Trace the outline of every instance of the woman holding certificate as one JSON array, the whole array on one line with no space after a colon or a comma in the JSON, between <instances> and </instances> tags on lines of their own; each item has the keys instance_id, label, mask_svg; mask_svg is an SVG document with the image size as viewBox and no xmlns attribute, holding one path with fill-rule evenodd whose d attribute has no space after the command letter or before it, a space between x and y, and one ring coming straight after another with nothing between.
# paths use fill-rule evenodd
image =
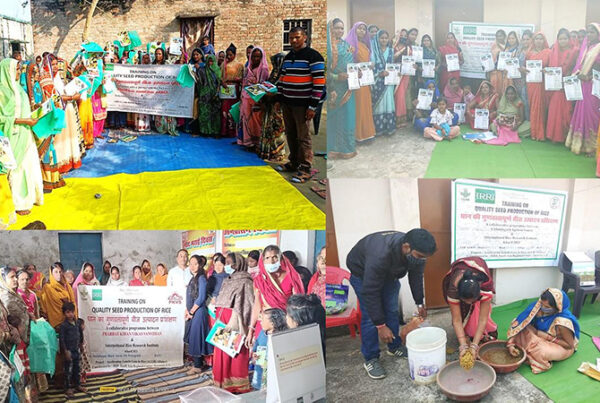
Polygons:
<instances>
[{"instance_id":1,"label":"woman holding certificate","mask_svg":"<svg viewBox=\"0 0 600 403\"><path fill-rule=\"evenodd\" d=\"M532 140L545 141L545 131L547 107L544 84L541 80L540 82L528 82L527 87L530 109L531 136ZM542 69L548 66L551 52L544 34L538 32L533 37L533 41L532 45L528 51L526 56L526 60L536 60L541 61Z\"/></svg>"},{"instance_id":2,"label":"woman holding certificate","mask_svg":"<svg viewBox=\"0 0 600 403\"><path fill-rule=\"evenodd\" d=\"M371 94L371 90L370 86L364 86L354 92L356 107L355 111L356 115L356 130L355 135L357 141L362 141L375 137L375 128L373 118ZM370 62L371 44L367 31L367 25L363 22L357 22L347 34L344 40L353 48L353 57L355 63Z\"/></svg>"},{"instance_id":3,"label":"woman holding certificate","mask_svg":"<svg viewBox=\"0 0 600 403\"><path fill-rule=\"evenodd\" d=\"M491 48L491 52L494 63L496 66L496 70L489 72L489 80L499 94L503 94L507 86L511 84L511 80L507 76L507 72L504 65L504 60L507 52L511 52L506 48L508 48L506 32L501 29L496 32L496 40Z\"/></svg>"},{"instance_id":4,"label":"woman holding certificate","mask_svg":"<svg viewBox=\"0 0 600 403\"><path fill-rule=\"evenodd\" d=\"M473 100L467 105L466 120L472 129L475 129L475 117L476 109L485 109L489 111L489 122L493 122L496 118L497 112L498 95L491 83L488 81L483 81L480 86Z\"/></svg>"},{"instance_id":5,"label":"woman holding certificate","mask_svg":"<svg viewBox=\"0 0 600 403\"><path fill-rule=\"evenodd\" d=\"M353 52L351 46L342 38L344 30L344 22L337 18L328 23L327 60L328 112L328 125L327 144L328 156L333 159L348 159L356 156L355 143L355 111L356 113L354 91L349 91L348 84L347 65L353 62Z\"/></svg>"},{"instance_id":6,"label":"woman holding certificate","mask_svg":"<svg viewBox=\"0 0 600 403\"><path fill-rule=\"evenodd\" d=\"M395 94L396 124L400 128L406 126L411 114L412 109L413 109L411 93L414 76L402 75L400 77L400 83L396 88ZM412 47L415 43L418 31L415 27L408 32L408 38L406 44L399 40L394 49L394 60L401 64L403 56L412 56L413 54Z\"/></svg>"},{"instance_id":7,"label":"woman holding certificate","mask_svg":"<svg viewBox=\"0 0 600 403\"><path fill-rule=\"evenodd\" d=\"M447 66L446 56L454 54L458 54L459 62L461 65L463 61L462 51L455 36L452 32L448 32L446 39L446 44L439 48L440 53L441 65L440 84L440 88L445 88L449 81L453 77L457 79L460 86L460 70L452 71L448 71L448 64Z\"/></svg>"},{"instance_id":8,"label":"woman holding certificate","mask_svg":"<svg viewBox=\"0 0 600 403\"><path fill-rule=\"evenodd\" d=\"M389 33L384 30L379 30L375 36L371 58L372 61L375 65L374 71L375 75L375 84L372 88L373 118L377 135L388 134L393 134L396 129L396 122L394 96L394 85L385 85L385 77L390 73L386 71L386 64L393 63L393 50L389 45Z\"/></svg>"},{"instance_id":9,"label":"woman holding certificate","mask_svg":"<svg viewBox=\"0 0 600 403\"><path fill-rule=\"evenodd\" d=\"M244 64L235 60L237 48L232 42L226 50L226 59L221 67L222 73L222 83L221 85L223 89L235 89L235 97L231 99L227 98L222 100L221 109L221 137L237 137L237 126L230 112L231 107L239 101L240 97L241 84L243 79Z\"/></svg>"},{"instance_id":10,"label":"woman holding certificate","mask_svg":"<svg viewBox=\"0 0 600 403\"><path fill-rule=\"evenodd\" d=\"M588 25L587 30L587 36L583 41L575 67L573 71L573 75L577 75L581 81L583 96L583 100L577 101L575 107L565 145L570 148L573 153L578 154L582 153L590 155L596 151L597 134L600 118L600 100L592 94L592 69L600 70L600 40L599 36L600 28L600 24L594 23Z\"/></svg>"},{"instance_id":11,"label":"woman holding certificate","mask_svg":"<svg viewBox=\"0 0 600 403\"><path fill-rule=\"evenodd\" d=\"M564 142L568 131L572 115L572 102L567 101L561 82L561 89L553 91L548 91L549 98L548 116L546 128L546 138L554 142ZM561 68L563 77L570 75L575 63L577 55L577 49L570 40L569 31L563 27L558 33L556 42L552 47L548 67L554 67Z\"/></svg>"}]
</instances>

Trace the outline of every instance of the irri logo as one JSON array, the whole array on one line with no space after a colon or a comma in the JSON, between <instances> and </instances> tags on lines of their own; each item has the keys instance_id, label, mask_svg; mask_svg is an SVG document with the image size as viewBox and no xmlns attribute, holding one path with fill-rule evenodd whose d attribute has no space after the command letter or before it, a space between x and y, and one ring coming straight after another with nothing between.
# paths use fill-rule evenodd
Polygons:
<instances>
[{"instance_id":1,"label":"irri logo","mask_svg":"<svg viewBox=\"0 0 600 403\"><path fill-rule=\"evenodd\" d=\"M495 190L482 189L476 188L475 195L475 201L476 203L480 203L495 204Z\"/></svg>"}]
</instances>

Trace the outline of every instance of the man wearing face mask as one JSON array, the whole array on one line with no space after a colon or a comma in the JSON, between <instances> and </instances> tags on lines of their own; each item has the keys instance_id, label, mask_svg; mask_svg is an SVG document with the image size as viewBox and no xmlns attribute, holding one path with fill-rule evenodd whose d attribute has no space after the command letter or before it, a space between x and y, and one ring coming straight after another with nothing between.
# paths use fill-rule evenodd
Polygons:
<instances>
[{"instance_id":1,"label":"man wearing face mask","mask_svg":"<svg viewBox=\"0 0 600 403\"><path fill-rule=\"evenodd\" d=\"M398 302L400 287L399 279L407 275L414 300L422 317L426 317L427 313L423 301L423 275L426 258L432 255L436 250L436 243L431 233L423 229L414 229L406 233L391 231L373 233L362 238L351 250L347 256L346 263L351 273L350 282L357 295L362 316L361 327L361 350L365 360L364 366L369 376L374 379L382 379L387 375L379 362L379 339L388 344L388 355L405 358L406 352L399 334L399 323Z\"/></svg>"}]
</instances>

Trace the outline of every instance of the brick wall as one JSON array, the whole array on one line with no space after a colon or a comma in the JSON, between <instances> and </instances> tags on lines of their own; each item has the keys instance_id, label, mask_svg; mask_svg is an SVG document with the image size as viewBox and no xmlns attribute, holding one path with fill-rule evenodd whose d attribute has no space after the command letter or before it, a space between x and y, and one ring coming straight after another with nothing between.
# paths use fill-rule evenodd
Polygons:
<instances>
[{"instance_id":1,"label":"brick wall","mask_svg":"<svg viewBox=\"0 0 600 403\"><path fill-rule=\"evenodd\" d=\"M245 59L244 50L250 43L263 47L269 56L283 50L283 19L312 19L312 46L322 53L326 54L326 0L224 0L220 1L160 0L137 0L132 2L130 10L123 13L97 9L90 28L88 39L102 45L115 39L118 32L125 30L136 30L144 44L151 41L167 41L171 38L179 36L179 25L178 15L215 16L215 48L219 50L224 49L232 42L238 47L238 55ZM85 21L86 11L82 10L77 1L67 1L63 11L57 5L56 0L32 0L32 13L35 53L40 54L45 51L50 51L64 58L71 58L79 48Z\"/></svg>"}]
</instances>

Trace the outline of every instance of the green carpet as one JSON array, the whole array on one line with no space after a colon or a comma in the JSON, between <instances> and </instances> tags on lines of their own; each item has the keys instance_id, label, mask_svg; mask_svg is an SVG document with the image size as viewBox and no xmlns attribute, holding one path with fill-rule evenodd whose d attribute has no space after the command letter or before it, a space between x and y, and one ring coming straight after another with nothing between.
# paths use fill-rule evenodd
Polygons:
<instances>
[{"instance_id":1,"label":"green carpet","mask_svg":"<svg viewBox=\"0 0 600 403\"><path fill-rule=\"evenodd\" d=\"M600 303L590 304L591 300L589 296L583 307L579 321L582 331L577 352L567 360L553 363L553 367L547 372L535 375L531 371L530 367L524 363L518 370L528 381L541 390L551 399L556 402L586 402L597 401L600 383L576 371L580 364L585 361L595 363L597 357L600 357L600 353L591 340L591 335L600 336ZM512 320L535 299L528 299L493 308L492 317L498 325L499 339L506 339L506 333Z\"/></svg>"},{"instance_id":2,"label":"green carpet","mask_svg":"<svg viewBox=\"0 0 600 403\"><path fill-rule=\"evenodd\" d=\"M576 155L570 152L564 145L547 142L539 142L528 139L523 139L522 143L499 146L472 143L459 137L454 140L438 142L433 150L425 177L430 178L574 178L595 178L596 160L582 155ZM474 132L468 126L462 125L461 133Z\"/></svg>"}]
</instances>

